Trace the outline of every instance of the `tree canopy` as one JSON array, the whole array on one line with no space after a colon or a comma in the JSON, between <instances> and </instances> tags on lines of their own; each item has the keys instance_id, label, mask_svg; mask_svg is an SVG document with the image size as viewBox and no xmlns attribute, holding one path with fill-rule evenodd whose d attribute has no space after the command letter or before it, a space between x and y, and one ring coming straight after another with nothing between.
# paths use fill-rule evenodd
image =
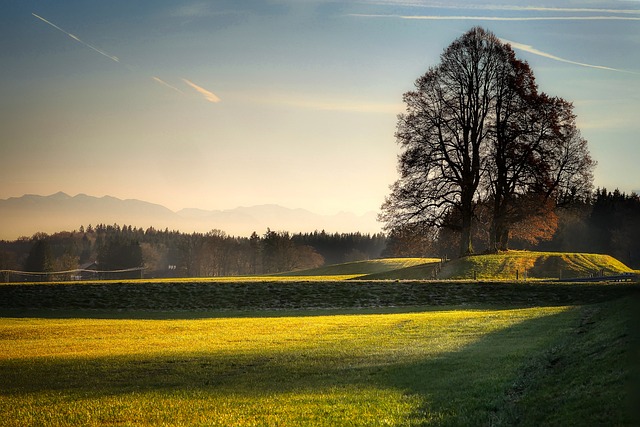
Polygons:
<instances>
[{"instance_id":1,"label":"tree canopy","mask_svg":"<svg viewBox=\"0 0 640 427\"><path fill-rule=\"evenodd\" d=\"M396 138L402 149L398 165L399 177L382 207L381 219L389 231L408 226L446 228L458 232L460 255L473 254L473 224L483 215L490 224L490 250L505 250L515 227L520 231L530 229L531 233L523 238L535 241L552 237L554 229L553 212L556 205L577 197L585 197L591 192L593 163L586 142L577 131L572 103L539 92L532 70L527 63L517 59L510 45L504 43L493 34L477 26L453 42L441 55L441 61L416 80L415 89L404 94L406 112L398 117ZM544 224L546 227L527 227L528 223Z\"/></svg>"}]
</instances>

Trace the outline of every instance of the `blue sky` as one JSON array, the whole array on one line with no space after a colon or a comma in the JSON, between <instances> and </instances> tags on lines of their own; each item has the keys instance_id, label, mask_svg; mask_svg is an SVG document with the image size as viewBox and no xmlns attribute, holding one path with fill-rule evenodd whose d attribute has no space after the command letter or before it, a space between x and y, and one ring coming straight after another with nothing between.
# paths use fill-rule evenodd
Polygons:
<instances>
[{"instance_id":1,"label":"blue sky","mask_svg":"<svg viewBox=\"0 0 640 427\"><path fill-rule=\"evenodd\" d=\"M530 62L541 90L573 102L583 136L589 141L592 156L598 161L594 184L629 192L640 189L640 1L557 1L534 7L516 0L450 2L385 0L339 1L51 1L4 1L0 20L0 199L29 193L47 195L59 191L142 199L177 210L186 207L221 209L270 203L322 213L377 211L397 175L396 158L399 151L394 138L396 115L402 111L402 95L427 68L438 63L441 51L472 26L481 25L514 45L517 56Z\"/></svg>"}]
</instances>

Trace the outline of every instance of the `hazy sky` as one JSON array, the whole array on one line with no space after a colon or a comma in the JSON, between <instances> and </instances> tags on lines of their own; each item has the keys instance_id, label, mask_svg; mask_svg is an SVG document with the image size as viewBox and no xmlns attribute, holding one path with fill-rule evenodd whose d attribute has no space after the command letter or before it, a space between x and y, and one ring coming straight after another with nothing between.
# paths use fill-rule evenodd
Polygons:
<instances>
[{"instance_id":1,"label":"hazy sky","mask_svg":"<svg viewBox=\"0 0 640 427\"><path fill-rule=\"evenodd\" d=\"M324 213L377 211L396 176L395 115L403 110L401 96L428 67L437 64L444 48L474 25L481 25L514 45L517 56L530 62L541 90L574 102L580 127L598 164L595 185L629 192L640 188L640 1L580 1L546 2L543 8L520 0L474 1L363 0L359 1L170 1L166 0L54 1L4 0L0 9L0 199L28 193L46 195L60 191L141 199L177 210L184 207L219 209L270 203Z\"/></svg>"}]
</instances>

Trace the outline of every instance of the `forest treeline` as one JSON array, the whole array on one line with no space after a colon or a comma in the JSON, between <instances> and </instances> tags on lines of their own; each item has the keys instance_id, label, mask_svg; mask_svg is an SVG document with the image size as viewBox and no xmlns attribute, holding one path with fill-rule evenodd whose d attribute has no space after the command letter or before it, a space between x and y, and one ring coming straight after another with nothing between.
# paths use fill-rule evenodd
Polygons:
<instances>
[{"instance_id":1,"label":"forest treeline","mask_svg":"<svg viewBox=\"0 0 640 427\"><path fill-rule=\"evenodd\" d=\"M210 277L266 274L312 268L324 265L380 257L387 241L384 234L336 233L317 232L292 234L285 231L275 231L268 229L262 236L254 232L250 237L233 237L218 229L203 233L182 233L178 231L147 229L117 224L109 225L82 226L76 231L59 232L49 235L40 232L29 238L24 237L11 242L0 241L0 270L5 270L3 280L28 280L69 279L82 277L111 278L162 277ZM58 274L22 275L6 270L40 273L57 272L67 272ZM89 270L82 272L72 271L78 269ZM100 272L91 275L91 270Z\"/></svg>"},{"instance_id":2,"label":"forest treeline","mask_svg":"<svg viewBox=\"0 0 640 427\"><path fill-rule=\"evenodd\" d=\"M100 271L140 269L102 278L137 277L209 277L266 274L311 268L327 265L381 257L420 256L451 256L456 253L459 237L451 231L423 229L397 229L388 234L336 233L319 232L294 234L284 231L268 230L261 236L254 232L250 237L233 237L218 229L205 233L183 233L176 231L138 228L129 226L99 224L49 235L41 233L11 241L0 241L0 270L4 271L0 280L70 279L79 273L67 273L49 277L45 275L32 277L15 275L6 270L48 273L88 268ZM634 193L628 195L617 190L611 192L599 188L591 197L576 201L556 211L553 221L555 232L546 240L520 238L514 237L512 247L516 249L573 252L602 253L614 256L632 268L640 269L640 197ZM482 217L478 216L477 234L474 238L480 251L489 247L487 224L482 225ZM546 227L550 225L533 223L522 227Z\"/></svg>"}]
</instances>

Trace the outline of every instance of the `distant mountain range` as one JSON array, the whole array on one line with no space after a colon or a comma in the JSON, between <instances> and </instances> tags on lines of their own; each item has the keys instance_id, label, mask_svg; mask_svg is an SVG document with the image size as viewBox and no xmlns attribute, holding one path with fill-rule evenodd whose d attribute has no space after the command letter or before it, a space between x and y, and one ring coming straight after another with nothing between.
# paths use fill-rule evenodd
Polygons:
<instances>
[{"instance_id":1,"label":"distant mountain range","mask_svg":"<svg viewBox=\"0 0 640 427\"><path fill-rule=\"evenodd\" d=\"M175 212L163 206L135 199L124 200L109 196L97 197L81 194L74 196L61 192L49 196L27 195L0 200L0 240L12 240L22 236L31 236L37 232L53 233L59 231L77 230L82 226L105 224L131 225L136 227L177 230L184 232L206 232L216 228L230 235L248 236L254 231L262 235L267 228L278 231L301 232L326 231L331 233L338 232L352 232L375 233L380 231L382 225L376 221L376 212L371 212L361 215L344 212L333 215L319 215L303 209L292 209L273 204L248 207L240 207L228 210L206 210L190 208Z\"/></svg>"}]
</instances>

